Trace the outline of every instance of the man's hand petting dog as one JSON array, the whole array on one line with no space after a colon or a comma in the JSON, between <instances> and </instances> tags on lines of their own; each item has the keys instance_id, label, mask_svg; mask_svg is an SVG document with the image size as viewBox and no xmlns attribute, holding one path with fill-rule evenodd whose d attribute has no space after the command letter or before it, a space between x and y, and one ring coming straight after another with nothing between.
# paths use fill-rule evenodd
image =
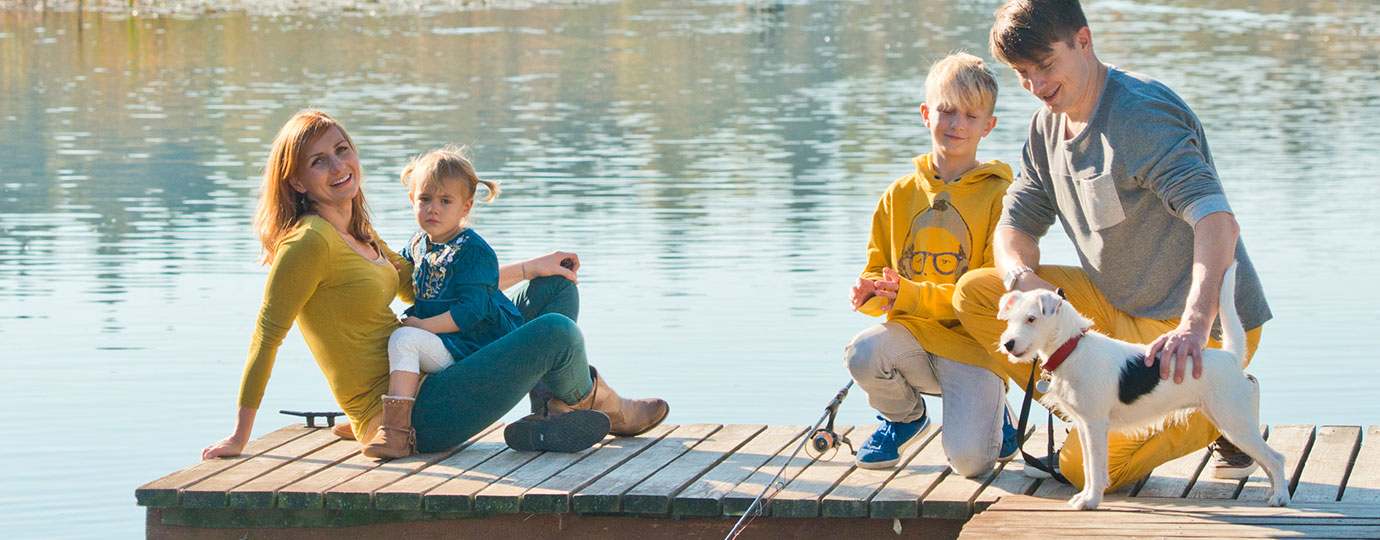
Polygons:
<instances>
[{"instance_id":1,"label":"man's hand petting dog","mask_svg":"<svg viewBox=\"0 0 1380 540\"><path fill-rule=\"evenodd\" d=\"M1175 329L1161 336L1147 346L1145 356L1145 366L1152 367L1158 354L1169 361L1159 362L1160 380L1168 380L1172 372L1174 383L1179 384L1184 381L1186 366L1191 366L1192 377L1199 380L1202 376L1203 364L1203 352L1208 342L1206 329L1195 329L1185 320Z\"/></svg>"},{"instance_id":2,"label":"man's hand petting dog","mask_svg":"<svg viewBox=\"0 0 1380 540\"><path fill-rule=\"evenodd\" d=\"M1028 292L1038 290L1056 291L1059 288L1042 278L1034 272L1027 272L1018 279L1013 291Z\"/></svg>"}]
</instances>

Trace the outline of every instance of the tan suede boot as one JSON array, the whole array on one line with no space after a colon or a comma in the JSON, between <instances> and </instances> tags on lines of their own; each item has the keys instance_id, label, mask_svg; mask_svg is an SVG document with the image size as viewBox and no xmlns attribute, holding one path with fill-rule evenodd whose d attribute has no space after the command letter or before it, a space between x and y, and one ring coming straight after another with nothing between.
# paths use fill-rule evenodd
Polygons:
<instances>
[{"instance_id":1,"label":"tan suede boot","mask_svg":"<svg viewBox=\"0 0 1380 540\"><path fill-rule=\"evenodd\" d=\"M332 433L339 438L345 440L356 440L352 428L352 424L347 420L338 422L334 425L331 428Z\"/></svg>"},{"instance_id":2,"label":"tan suede boot","mask_svg":"<svg viewBox=\"0 0 1380 540\"><path fill-rule=\"evenodd\" d=\"M361 453L367 457L392 459L406 457L415 453L416 440L415 431L411 425L411 413L415 402L415 398L388 396L383 396L383 420L369 444L362 449Z\"/></svg>"},{"instance_id":3,"label":"tan suede boot","mask_svg":"<svg viewBox=\"0 0 1380 540\"><path fill-rule=\"evenodd\" d=\"M592 365L590 371L594 384L594 390L577 404L570 405L553 396L548 402L548 414L553 416L572 410L595 410L605 413L611 421L610 435L629 437L641 434L660 424L669 415L669 406L666 401L658 398L647 398L634 400L622 398L611 388Z\"/></svg>"}]
</instances>

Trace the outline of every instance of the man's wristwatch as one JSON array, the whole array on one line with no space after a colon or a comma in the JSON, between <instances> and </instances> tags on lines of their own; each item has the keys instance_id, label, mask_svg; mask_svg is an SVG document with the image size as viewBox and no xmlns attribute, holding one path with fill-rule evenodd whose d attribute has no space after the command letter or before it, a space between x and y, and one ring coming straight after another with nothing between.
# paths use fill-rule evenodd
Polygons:
<instances>
[{"instance_id":1,"label":"man's wristwatch","mask_svg":"<svg viewBox=\"0 0 1380 540\"><path fill-rule=\"evenodd\" d=\"M1023 265L1013 268L1004 274L1003 281L1004 286L1007 291L1013 291L1020 277L1027 272L1035 272L1032 268Z\"/></svg>"}]
</instances>

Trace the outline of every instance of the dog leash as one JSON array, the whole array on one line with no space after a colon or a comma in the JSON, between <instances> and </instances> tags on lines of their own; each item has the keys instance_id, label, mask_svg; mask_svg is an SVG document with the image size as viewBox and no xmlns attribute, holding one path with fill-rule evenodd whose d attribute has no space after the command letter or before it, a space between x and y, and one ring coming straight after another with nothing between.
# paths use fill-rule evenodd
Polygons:
<instances>
[{"instance_id":1,"label":"dog leash","mask_svg":"<svg viewBox=\"0 0 1380 540\"><path fill-rule=\"evenodd\" d=\"M1054 446L1052 411L1049 411L1047 435L1048 435L1046 463L1031 455L1024 450L1024 444L1029 436L1025 435L1028 423L1028 418L1033 398L1033 390L1035 373L1039 368L1038 358L1032 365L1030 377L1024 389L1025 395L1019 417L1017 432L1021 454L1026 464L1049 475L1054 479L1064 484L1072 484L1069 480L1055 469L1056 457Z\"/></svg>"}]
</instances>

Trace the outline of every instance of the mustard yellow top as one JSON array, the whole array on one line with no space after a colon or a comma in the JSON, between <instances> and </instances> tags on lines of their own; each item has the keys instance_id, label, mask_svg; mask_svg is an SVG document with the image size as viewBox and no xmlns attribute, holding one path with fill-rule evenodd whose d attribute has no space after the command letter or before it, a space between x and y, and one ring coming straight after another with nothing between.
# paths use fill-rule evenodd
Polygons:
<instances>
[{"instance_id":1,"label":"mustard yellow top","mask_svg":"<svg viewBox=\"0 0 1380 540\"><path fill-rule=\"evenodd\" d=\"M987 368L1005 379L1015 366L1009 362L999 362L973 339L961 325L952 306L952 298L957 280L970 269L994 266L992 242L995 226L1002 213L1002 198L1012 181L1011 167L999 161L990 161L966 172L953 182L945 183L933 166L930 153L913 158L916 171L893 182L882 196L874 213L866 267L861 276L870 279L882 279L882 268L889 267L897 271L901 279L895 304L886 317L907 327L927 351L952 360ZM858 309L872 317L882 315L883 297L874 297Z\"/></svg>"},{"instance_id":2,"label":"mustard yellow top","mask_svg":"<svg viewBox=\"0 0 1380 540\"><path fill-rule=\"evenodd\" d=\"M269 273L259 317L253 333L240 389L239 406L256 410L261 403L278 348L295 319L339 406L351 418L358 440L366 440L360 431L381 409L381 396L386 394L389 379L387 345L391 333L401 325L389 306L395 296L412 302L411 264L378 241L387 260L371 260L351 247L330 223L317 216L304 216L279 245Z\"/></svg>"}]
</instances>

